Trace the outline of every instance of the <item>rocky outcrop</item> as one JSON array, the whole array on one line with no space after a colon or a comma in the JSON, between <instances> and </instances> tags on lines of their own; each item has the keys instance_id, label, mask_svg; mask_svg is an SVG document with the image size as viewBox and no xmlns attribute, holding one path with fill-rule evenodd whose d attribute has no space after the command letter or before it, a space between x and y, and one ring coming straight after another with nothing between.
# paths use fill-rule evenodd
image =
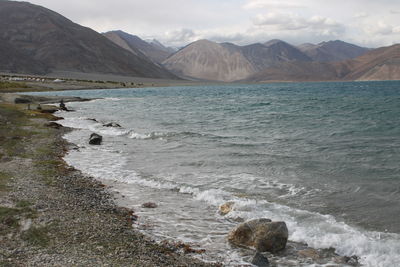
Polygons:
<instances>
[{"instance_id":1,"label":"rocky outcrop","mask_svg":"<svg viewBox=\"0 0 400 267\"><path fill-rule=\"evenodd\" d=\"M268 219L262 218L253 220L240 224L230 232L228 236L228 240L233 244L238 246L253 247L260 252L270 252L275 253L284 249L286 245L288 238L288 230L285 222L273 222Z\"/></svg>"},{"instance_id":2,"label":"rocky outcrop","mask_svg":"<svg viewBox=\"0 0 400 267\"><path fill-rule=\"evenodd\" d=\"M94 145L100 145L102 141L102 136L98 134L94 133L93 132L90 136L89 140L89 144Z\"/></svg>"}]
</instances>

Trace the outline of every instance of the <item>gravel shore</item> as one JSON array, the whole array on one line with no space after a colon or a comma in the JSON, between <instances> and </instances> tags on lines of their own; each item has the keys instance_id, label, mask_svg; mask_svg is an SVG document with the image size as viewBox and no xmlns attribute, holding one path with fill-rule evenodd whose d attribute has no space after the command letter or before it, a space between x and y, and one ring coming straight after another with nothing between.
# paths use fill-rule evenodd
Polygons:
<instances>
[{"instance_id":1,"label":"gravel shore","mask_svg":"<svg viewBox=\"0 0 400 267\"><path fill-rule=\"evenodd\" d=\"M135 217L134 211L117 206L103 184L66 165L62 158L70 146L61 137L68 129L47 121L55 119L52 115L35 110L27 110L25 105L0 103L0 266L219 266L220 264L205 263L192 258L176 245L170 243L158 244L132 228Z\"/></svg>"}]
</instances>

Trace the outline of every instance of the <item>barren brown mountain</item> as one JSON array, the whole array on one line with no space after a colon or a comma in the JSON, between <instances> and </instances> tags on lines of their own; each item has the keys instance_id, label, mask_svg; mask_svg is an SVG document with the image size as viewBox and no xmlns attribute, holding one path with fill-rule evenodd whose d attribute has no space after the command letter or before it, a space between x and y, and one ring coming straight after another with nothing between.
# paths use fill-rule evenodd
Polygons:
<instances>
[{"instance_id":1,"label":"barren brown mountain","mask_svg":"<svg viewBox=\"0 0 400 267\"><path fill-rule=\"evenodd\" d=\"M379 48L371 51L364 55L346 63L351 67L352 72L345 76L345 79L350 80L400 80L400 43L392 46Z\"/></svg>"},{"instance_id":2,"label":"barren brown mountain","mask_svg":"<svg viewBox=\"0 0 400 267\"><path fill-rule=\"evenodd\" d=\"M368 52L361 56L354 59L340 62L325 63L321 62L289 62L281 63L273 67L267 68L247 78L246 81L258 82L275 81L326 81L345 80L349 81L356 80L400 80L400 44L379 48Z\"/></svg>"},{"instance_id":3,"label":"barren brown mountain","mask_svg":"<svg viewBox=\"0 0 400 267\"><path fill-rule=\"evenodd\" d=\"M5 50L13 52L12 63L7 60L8 54L0 54L0 70L22 72L36 73L56 71L68 71L92 73L98 73L119 74L132 76L158 78L177 78L173 74L159 66L143 55L135 55L121 48L100 34L88 28L81 26L46 8L28 3L2 0L0 4L0 40L3 49L12 47Z\"/></svg>"},{"instance_id":4,"label":"barren brown mountain","mask_svg":"<svg viewBox=\"0 0 400 267\"><path fill-rule=\"evenodd\" d=\"M183 77L194 78L203 80L226 81L228 82L246 78L257 70L252 65L245 57L237 46L230 44L219 44L206 40L201 40L190 44L179 51L170 57L165 61L163 63L166 68Z\"/></svg>"}]
</instances>

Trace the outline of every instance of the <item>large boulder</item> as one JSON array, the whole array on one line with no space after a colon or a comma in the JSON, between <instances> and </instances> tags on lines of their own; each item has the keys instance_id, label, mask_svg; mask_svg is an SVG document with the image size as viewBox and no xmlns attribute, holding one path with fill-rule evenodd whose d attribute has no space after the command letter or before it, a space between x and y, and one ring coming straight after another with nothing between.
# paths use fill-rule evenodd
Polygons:
<instances>
[{"instance_id":1,"label":"large boulder","mask_svg":"<svg viewBox=\"0 0 400 267\"><path fill-rule=\"evenodd\" d=\"M98 134L94 133L93 132L90 136L89 140L89 144L94 145L100 145L102 141L102 136Z\"/></svg>"},{"instance_id":2,"label":"large boulder","mask_svg":"<svg viewBox=\"0 0 400 267\"><path fill-rule=\"evenodd\" d=\"M268 251L274 253L283 250L286 246L287 241L288 237L288 230L285 222L273 222L268 219L262 218L248 221L240 224L231 231L228 236L228 240L233 244L239 246L254 247L257 251L264 252Z\"/></svg>"},{"instance_id":3,"label":"large boulder","mask_svg":"<svg viewBox=\"0 0 400 267\"><path fill-rule=\"evenodd\" d=\"M14 103L17 104L24 104L31 103L33 102L29 99L20 97L16 97L14 100Z\"/></svg>"}]
</instances>

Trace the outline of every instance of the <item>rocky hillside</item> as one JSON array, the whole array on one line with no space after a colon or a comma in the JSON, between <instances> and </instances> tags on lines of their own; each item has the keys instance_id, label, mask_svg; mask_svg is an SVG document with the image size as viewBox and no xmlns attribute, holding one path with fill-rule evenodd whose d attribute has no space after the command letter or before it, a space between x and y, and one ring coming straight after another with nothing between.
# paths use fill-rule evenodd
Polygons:
<instances>
[{"instance_id":1,"label":"rocky hillside","mask_svg":"<svg viewBox=\"0 0 400 267\"><path fill-rule=\"evenodd\" d=\"M392 46L379 48L371 51L362 56L355 59L345 63L350 66L351 72L344 77L349 80L400 80L400 43Z\"/></svg>"},{"instance_id":2,"label":"rocky hillside","mask_svg":"<svg viewBox=\"0 0 400 267\"><path fill-rule=\"evenodd\" d=\"M158 42L159 41L154 40L150 43L143 40L137 36L126 33L122 31L111 31L103 34L103 35L116 44L129 51L137 55L139 52L145 55L155 62L160 63L167 59L173 52L173 50L169 49Z\"/></svg>"},{"instance_id":3,"label":"rocky hillside","mask_svg":"<svg viewBox=\"0 0 400 267\"><path fill-rule=\"evenodd\" d=\"M163 62L164 66L168 69L180 76L204 80L226 81L228 82L243 79L256 72L256 68L251 63L243 54L240 48L232 44L220 44L205 40L201 40L190 44L173 55Z\"/></svg>"},{"instance_id":4,"label":"rocky hillside","mask_svg":"<svg viewBox=\"0 0 400 267\"><path fill-rule=\"evenodd\" d=\"M7 72L40 73L47 73L53 71L68 71L92 73L102 73L154 78L177 78L173 74L154 63L144 55L134 54L121 48L100 34L90 29L77 24L60 15L46 8L28 3L2 0L0 4L0 49L6 53L0 53L0 71Z\"/></svg>"}]
</instances>

